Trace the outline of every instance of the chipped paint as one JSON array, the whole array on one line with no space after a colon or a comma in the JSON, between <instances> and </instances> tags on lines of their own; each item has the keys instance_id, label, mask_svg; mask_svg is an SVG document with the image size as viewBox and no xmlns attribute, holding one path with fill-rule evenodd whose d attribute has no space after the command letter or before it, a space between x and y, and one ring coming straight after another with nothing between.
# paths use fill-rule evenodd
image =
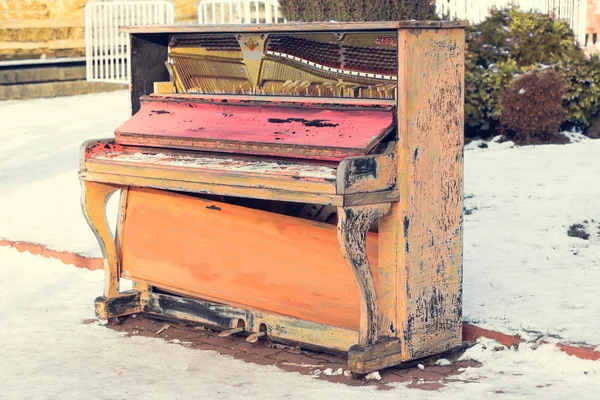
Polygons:
<instances>
[{"instance_id":1,"label":"chipped paint","mask_svg":"<svg viewBox=\"0 0 600 400\"><path fill-rule=\"evenodd\" d=\"M334 166L287 162L283 161L269 161L257 159L223 158L200 156L158 153L154 154L137 152L133 153L115 152L107 151L93 156L93 160L117 163L130 163L154 165L161 165L173 167L184 167L192 169L199 169L228 172L265 174L266 175L290 175L304 178L325 179L335 179L337 168Z\"/></svg>"},{"instance_id":2,"label":"chipped paint","mask_svg":"<svg viewBox=\"0 0 600 400\"><path fill-rule=\"evenodd\" d=\"M389 149L383 154L379 155L347 158L341 162L338 169L337 192L341 194L361 193L382 191L391 189L396 186L397 169L395 149L395 143L389 143Z\"/></svg>"},{"instance_id":3,"label":"chipped paint","mask_svg":"<svg viewBox=\"0 0 600 400\"><path fill-rule=\"evenodd\" d=\"M400 139L399 188L402 194L397 216L403 220L402 247L398 252L398 261L404 265L397 278L400 301L405 305L398 310L398 321L402 330L404 359L412 359L443 351L461 344L462 227L462 193L463 101L461 88L464 80L464 32L460 30L448 30L437 32L422 29L419 34L401 33L401 44L407 56L406 65L401 68L406 94L399 102Z\"/></svg>"},{"instance_id":4,"label":"chipped paint","mask_svg":"<svg viewBox=\"0 0 600 400\"><path fill-rule=\"evenodd\" d=\"M367 155L394 127L393 112L378 107L356 106L338 110L313 107L262 106L256 103L251 107L242 103L212 103L199 99L173 101L167 97L154 96L142 98L140 110L115 131L117 143L124 145L133 145L204 150L231 153L256 154L263 155L268 154L296 158L304 158L339 161L350 156ZM281 135L281 125L285 125L290 134Z\"/></svg>"},{"instance_id":5,"label":"chipped paint","mask_svg":"<svg viewBox=\"0 0 600 400\"><path fill-rule=\"evenodd\" d=\"M144 312L150 315L186 321L191 321L211 326L216 326L222 329L234 327L239 319L244 321L245 331L258 333L261 329L261 325L265 325L267 329L266 334L273 340L283 340L297 342L323 348L327 348L339 351L347 351L351 345L357 342L358 336L358 331L313 322L269 312L219 304L203 300L188 299L162 294L151 294L144 308Z\"/></svg>"},{"instance_id":6,"label":"chipped paint","mask_svg":"<svg viewBox=\"0 0 600 400\"><path fill-rule=\"evenodd\" d=\"M360 330L359 345L371 345L377 342L378 334L377 320L379 312L376 284L366 250L366 240L369 229L373 223L390 209L390 203L357 207L338 207L338 218L337 237L341 252L354 274L359 288L360 320Z\"/></svg>"},{"instance_id":7,"label":"chipped paint","mask_svg":"<svg viewBox=\"0 0 600 400\"><path fill-rule=\"evenodd\" d=\"M171 318L211 322L226 328L242 327L255 333L264 329L274 337L342 350L352 345L350 366L357 372L368 372L405 361L438 353L460 344L462 293L462 149L464 58L464 28L437 29L443 25L423 26L416 23L398 30L397 116L394 104L373 100L372 104L341 99L302 100L276 97L260 102L250 96L212 97L173 94L142 97L142 110L116 131L117 145L108 141L86 143L82 149L81 173L84 210L104 252L107 301L116 296L120 259L143 304L156 306L145 311ZM180 195L167 192L178 191L339 206L337 234L332 226ZM113 242L103 214L105 201L111 191L132 186L123 202L117 242L123 251ZM254 157L203 155L173 151L132 151L131 145L248 154ZM152 285L183 296L208 299L201 308L187 297L157 301ZM398 131L396 148L381 154L371 154L396 126ZM212 228L203 247L194 242L208 225ZM367 232L370 224L379 217L379 236ZM305 160L295 162L266 159L267 155ZM315 278L324 274L331 278L326 282ZM106 300L98 305L107 314ZM154 187L161 191L132 187Z\"/></svg>"}]
</instances>

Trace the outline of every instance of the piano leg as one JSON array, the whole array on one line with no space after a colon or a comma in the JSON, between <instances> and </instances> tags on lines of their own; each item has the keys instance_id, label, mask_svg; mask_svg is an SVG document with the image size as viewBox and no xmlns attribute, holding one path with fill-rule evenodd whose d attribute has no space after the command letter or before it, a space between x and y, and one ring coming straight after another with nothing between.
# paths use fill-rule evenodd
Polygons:
<instances>
[{"instance_id":1,"label":"piano leg","mask_svg":"<svg viewBox=\"0 0 600 400\"><path fill-rule=\"evenodd\" d=\"M376 287L366 251L366 238L372 223L390 210L390 203L352 207L338 207L338 225L337 232L338 242L343 256L355 275L360 291L360 321L359 344L368 346L377 343L377 320L379 312Z\"/></svg>"},{"instance_id":2,"label":"piano leg","mask_svg":"<svg viewBox=\"0 0 600 400\"><path fill-rule=\"evenodd\" d=\"M114 318L135 313L141 311L141 301L145 291L137 285L134 291L119 293L119 260L117 244L106 219L106 205L110 195L120 189L127 190L118 186L95 182L82 180L82 191L81 198L83 213L90 227L94 233L99 243L103 256L104 261L105 281L104 296L98 297L95 301L97 316L104 319ZM124 210L121 210L120 219L124 214Z\"/></svg>"},{"instance_id":3,"label":"piano leg","mask_svg":"<svg viewBox=\"0 0 600 400\"><path fill-rule=\"evenodd\" d=\"M380 317L378 297L373 275L366 252L366 239L371 224L389 211L391 207L390 203L379 204L351 207L338 207L338 242L344 258L353 271L360 290L360 320L359 343L351 347L348 352L348 360L350 371L359 374L364 374L401 363L402 359L401 341L396 337L379 337L378 321Z\"/></svg>"}]
</instances>

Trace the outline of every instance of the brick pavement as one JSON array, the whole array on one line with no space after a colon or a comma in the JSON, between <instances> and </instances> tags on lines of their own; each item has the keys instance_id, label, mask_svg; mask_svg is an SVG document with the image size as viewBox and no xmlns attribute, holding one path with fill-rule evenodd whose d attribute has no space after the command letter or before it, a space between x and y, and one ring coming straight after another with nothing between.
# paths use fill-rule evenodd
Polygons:
<instances>
[{"instance_id":1,"label":"brick pavement","mask_svg":"<svg viewBox=\"0 0 600 400\"><path fill-rule=\"evenodd\" d=\"M381 381L352 378L347 369L347 360L344 356L307 351L298 347L282 345L266 340L261 340L253 344L246 342L244 336L236 335L225 338L219 337L216 331L173 322L161 321L139 316L124 319L120 324L106 326L112 329L124 333L128 336L142 336L160 338L170 342L174 342L193 349L210 350L250 363L262 365L273 365L285 371L296 372L334 383L341 383L353 386L373 385L382 390L392 389L393 385L399 383L418 390L439 390L450 382L456 381L466 368L478 368L481 364L470 360L456 361L461 355L460 351L444 355L452 364L444 366L435 365L439 357L430 358L381 371ZM159 334L155 333L167 324L171 326Z\"/></svg>"}]
</instances>

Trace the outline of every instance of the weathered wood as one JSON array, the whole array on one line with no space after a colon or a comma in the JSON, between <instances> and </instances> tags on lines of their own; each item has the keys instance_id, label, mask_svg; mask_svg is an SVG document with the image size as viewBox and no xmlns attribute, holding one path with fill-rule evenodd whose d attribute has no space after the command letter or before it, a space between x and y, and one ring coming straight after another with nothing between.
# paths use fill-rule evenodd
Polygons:
<instances>
[{"instance_id":1,"label":"weathered wood","mask_svg":"<svg viewBox=\"0 0 600 400\"><path fill-rule=\"evenodd\" d=\"M167 35L160 35L146 34L139 36L135 34L130 34L130 41L131 62L130 69L131 73L130 80L130 89L132 109L132 115L137 113L140 108L140 96L152 94L154 87L154 82L161 82L168 81L170 77L164 62L167 60L168 43L168 39Z\"/></svg>"},{"instance_id":2,"label":"weathered wood","mask_svg":"<svg viewBox=\"0 0 600 400\"><path fill-rule=\"evenodd\" d=\"M237 320L247 320L246 311L242 310L237 310L225 305L206 302L173 296L151 293L144 305L143 312L150 315L159 316L167 319L176 320L185 320L200 323L209 326L218 327L225 329L237 324Z\"/></svg>"},{"instance_id":3,"label":"weathered wood","mask_svg":"<svg viewBox=\"0 0 600 400\"><path fill-rule=\"evenodd\" d=\"M352 270L355 276L360 292L359 300L360 304L360 328L359 345L370 345L376 343L378 337L377 322L379 311L377 297L376 285L366 250L366 240L369 229L373 222L386 213L390 208L390 204L382 204L357 207L338 207L338 225L337 232L338 242L343 256L347 264Z\"/></svg>"},{"instance_id":4,"label":"weathered wood","mask_svg":"<svg viewBox=\"0 0 600 400\"><path fill-rule=\"evenodd\" d=\"M392 110L397 104L396 100L384 99L349 98L341 97L328 98L320 97L299 97L272 95L267 96L263 95L236 95L214 94L193 94L177 93L168 95L159 95L153 94L149 97L168 99L172 101L186 101L193 100L199 102L219 103L225 100L229 103L244 103L252 105L257 104L264 106L270 106L277 107L286 106L290 107L293 106L335 109L346 109L350 106L367 106L372 109Z\"/></svg>"},{"instance_id":5,"label":"weathered wood","mask_svg":"<svg viewBox=\"0 0 600 400\"><path fill-rule=\"evenodd\" d=\"M400 195L397 190L389 190L385 191L368 193L360 193L350 194L344 195L343 199L344 203L344 207L348 207L372 204L389 203L398 201Z\"/></svg>"},{"instance_id":6,"label":"weathered wood","mask_svg":"<svg viewBox=\"0 0 600 400\"><path fill-rule=\"evenodd\" d=\"M158 317L169 320L188 321L222 329L227 329L238 324L239 320L244 321L246 330L256 332L266 328L266 332L271 340L297 343L310 345L315 348L346 352L357 341L358 335L356 331L308 321L261 310L228 306L207 301L161 294L152 293L144 306L143 313L150 316Z\"/></svg>"},{"instance_id":7,"label":"weathered wood","mask_svg":"<svg viewBox=\"0 0 600 400\"><path fill-rule=\"evenodd\" d=\"M111 297L98 297L95 301L95 308L97 317L105 319L129 315L141 312L142 308L142 303L139 292L130 291L128 292L124 292Z\"/></svg>"},{"instance_id":8,"label":"weathered wood","mask_svg":"<svg viewBox=\"0 0 600 400\"><path fill-rule=\"evenodd\" d=\"M396 327L397 333L403 340L403 359L409 360L444 351L459 344L461 339L462 221L463 137L463 111L465 34L463 29L438 30L400 30L399 43L399 84L398 127L399 133L398 150L398 187L401 194L399 206L394 208L393 224L383 224L392 230L384 233L387 239L399 235L395 249L383 255L382 266L394 262L400 266L390 281L398 284L396 296L398 305Z\"/></svg>"},{"instance_id":9,"label":"weathered wood","mask_svg":"<svg viewBox=\"0 0 600 400\"><path fill-rule=\"evenodd\" d=\"M173 82L168 81L166 82L154 82L153 87L153 94L170 94L175 93L175 89L174 84Z\"/></svg>"},{"instance_id":10,"label":"weathered wood","mask_svg":"<svg viewBox=\"0 0 600 400\"><path fill-rule=\"evenodd\" d=\"M353 107L337 110L301 107L263 107L258 104L250 106L246 103L209 103L192 99L185 101L177 101L153 96L142 98L140 111L115 130L117 144L157 147L190 149L231 153L270 155L295 158L329 160L339 161L350 156L367 155L394 127L393 112L377 108ZM382 168L381 173L389 173L390 169Z\"/></svg>"},{"instance_id":11,"label":"weathered wood","mask_svg":"<svg viewBox=\"0 0 600 400\"><path fill-rule=\"evenodd\" d=\"M133 290L139 293L141 301L144 302L148 301L149 296L152 291L152 286L146 283L138 281L134 281L134 285Z\"/></svg>"},{"instance_id":12,"label":"weathered wood","mask_svg":"<svg viewBox=\"0 0 600 400\"><path fill-rule=\"evenodd\" d=\"M402 363L401 340L394 338L389 338L378 342L377 344L366 346L356 345L351 347L348 352L348 364L351 371L357 373L364 374Z\"/></svg>"},{"instance_id":13,"label":"weathered wood","mask_svg":"<svg viewBox=\"0 0 600 400\"><path fill-rule=\"evenodd\" d=\"M117 152L112 149L114 142L107 140L101 142L89 141L82 149L85 159L81 167L82 175L86 179L124 185L142 186L223 195L234 195L242 193L247 189L244 197L299 201L310 203L351 206L398 201L398 193L394 190L376 192L356 193L343 196L336 196L336 168L327 164L285 161L281 160L262 160L250 159L238 156L192 155L153 154L151 149L130 150Z\"/></svg>"},{"instance_id":14,"label":"weathered wood","mask_svg":"<svg viewBox=\"0 0 600 400\"><path fill-rule=\"evenodd\" d=\"M320 194L335 194L334 178L324 177L311 177L309 173L311 169L322 171L329 175L327 170L331 170L331 175L335 176L335 168L321 168L317 166L285 164L279 165L281 169L268 169L263 167L270 165L277 165L266 160L252 163L241 163L237 165L234 159L229 160L230 165L220 169L218 165L205 165L194 166L192 158L183 158L178 166L177 161L172 164L155 162L132 162L122 161L118 156L107 160L91 159L86 162L84 172L91 173L102 173L145 177L150 176L156 179L176 180L219 185L292 191ZM253 164L258 167L255 171L251 171ZM183 165L184 161L189 161L189 165Z\"/></svg>"},{"instance_id":15,"label":"weathered wood","mask_svg":"<svg viewBox=\"0 0 600 400\"><path fill-rule=\"evenodd\" d=\"M108 188L129 188L122 201L119 234L120 249L110 249L107 280L111 280L122 259L121 277L132 279L145 313L162 318L190 321L227 329L245 329L253 341L264 334L281 341L292 341L339 350L349 350L349 364L353 372L364 373L448 350L460 343L462 255L462 135L464 31L462 23L365 23L219 27L220 32L313 31L373 30L385 34L383 45L397 44L390 30L398 32L398 76L388 78L397 82L397 102L379 99L306 98L167 94L150 95L142 101L150 106L131 120L144 120L136 129L123 130L127 146L105 143L107 156L96 157L93 150L82 156L81 178L101 200ZM132 73L134 113L139 96L149 94L155 81L158 93L169 72L164 67L167 40L171 32L212 32L214 27L178 27L128 28L133 33L133 56L141 70ZM166 192L176 191L338 206L338 227L222 203ZM198 139L207 150L251 153L255 163L277 156L313 159L286 170L291 164L262 171L248 170L248 164L234 166L198 164L192 158L175 160L174 153L194 154L180 150L165 150L165 155L148 154L151 146L198 150ZM397 128L396 147L377 155L376 146L393 134L389 129L372 135L373 117L361 118L360 127L345 117L364 111L394 115L387 127ZM285 132L272 130L265 140L266 123L296 128L307 123L338 125L307 128L315 137L280 139ZM347 137L320 136L321 129L338 128L347 133L352 127L368 140L358 145ZM329 166L327 177L302 169ZM147 153L143 162L127 159L134 151ZM96 224L102 227L96 202L90 202ZM228 130L220 126L234 115L237 126ZM180 132L209 127L210 135ZM379 236L367 231L379 217Z\"/></svg>"},{"instance_id":16,"label":"weathered wood","mask_svg":"<svg viewBox=\"0 0 600 400\"><path fill-rule=\"evenodd\" d=\"M124 224L127 214L128 197L129 189L129 185L121 188L120 194L119 211L117 222L117 227L115 239L115 243L117 254L117 258L119 261L121 253L120 244L120 238L122 237ZM119 262L117 264L117 274L120 275L121 273L121 263Z\"/></svg>"},{"instance_id":17,"label":"weathered wood","mask_svg":"<svg viewBox=\"0 0 600 400\"><path fill-rule=\"evenodd\" d=\"M86 219L97 239L101 249L104 261L105 283L104 296L108 298L113 297L117 295L119 285L118 278L118 255L117 248L106 217L106 205L110 195L119 190L119 186L82 180L81 182L82 188L82 208Z\"/></svg>"},{"instance_id":18,"label":"weathered wood","mask_svg":"<svg viewBox=\"0 0 600 400\"><path fill-rule=\"evenodd\" d=\"M329 23L316 22L302 23L294 22L285 24L249 25L219 25L218 32L260 32L264 31L275 32L298 31L332 31L353 30L357 31L372 30L378 31L385 30L395 30L401 28L440 29L446 29L459 28L469 26L467 21L382 21L378 22L357 22ZM120 31L134 34L135 33L211 33L215 32L215 28L209 25L205 25L190 24L188 25L162 25L130 26L122 27Z\"/></svg>"},{"instance_id":19,"label":"weathered wood","mask_svg":"<svg viewBox=\"0 0 600 400\"><path fill-rule=\"evenodd\" d=\"M123 269L122 277L150 284L177 294L204 299L234 306L249 307L349 329L359 330L359 294L353 274L346 264L338 246L335 225L321 223L209 200L154 190L132 188L129 193L128 213L121 242ZM377 281L377 235L369 232L365 248L373 264L374 277Z\"/></svg>"},{"instance_id":20,"label":"weathered wood","mask_svg":"<svg viewBox=\"0 0 600 400\"><path fill-rule=\"evenodd\" d=\"M401 337L402 331L398 324L399 313L399 309L404 307L407 300L399 295L405 294L399 291L400 286L399 281L405 278L403 274L405 268L400 262L398 255L398 247L404 246L401 241L402 229L402 223L397 219L399 202L391 203L390 211L384 215L379 220L378 233L378 253L380 277L378 284L378 297L380 309L378 317L378 337Z\"/></svg>"},{"instance_id":21,"label":"weathered wood","mask_svg":"<svg viewBox=\"0 0 600 400\"><path fill-rule=\"evenodd\" d=\"M339 206L343 205L343 196L339 195L292 191L262 188L250 188L199 182L194 182L157 178L150 176L126 176L118 174L111 174L91 172L81 172L79 178L86 181L101 182L114 185L126 186L126 185L149 188L205 194L224 195L260 199L316 204L334 205Z\"/></svg>"},{"instance_id":22,"label":"weathered wood","mask_svg":"<svg viewBox=\"0 0 600 400\"><path fill-rule=\"evenodd\" d=\"M88 144L85 163L82 167L82 171L124 175L129 176L150 176L158 178L244 187L267 188L282 190L335 194L336 164L317 162L309 163L299 160L286 160L262 158L258 159L235 155L219 155L212 153L204 153L172 154L164 150L145 148L137 148L114 151L111 146L97 146L93 142Z\"/></svg>"},{"instance_id":23,"label":"weathered wood","mask_svg":"<svg viewBox=\"0 0 600 400\"><path fill-rule=\"evenodd\" d=\"M337 176L337 194L350 194L383 191L393 189L396 184L397 168L395 150L395 142L391 142L384 153L385 154L357 157L350 157L345 159L339 164Z\"/></svg>"},{"instance_id":24,"label":"weathered wood","mask_svg":"<svg viewBox=\"0 0 600 400\"><path fill-rule=\"evenodd\" d=\"M114 183L127 184L130 179L132 185L143 186L135 177L147 180L148 176L159 185L150 187L164 188L166 182L191 188L175 190L192 191L210 188L210 194L229 195L249 189L245 197L275 199L286 199L321 204L321 200L328 204L350 206L398 201L399 196L397 190L348 194L343 196L335 196L335 184L336 168L327 164L309 164L305 162L295 162L265 159L261 161L236 157L205 155L186 155L152 154L150 149L115 152L110 150L111 141L102 142L110 147L100 146L101 151L93 150L97 145L93 141L86 144L87 158L82 166L82 174L89 180L99 179L111 183L110 177L120 176L125 178L117 178Z\"/></svg>"}]
</instances>

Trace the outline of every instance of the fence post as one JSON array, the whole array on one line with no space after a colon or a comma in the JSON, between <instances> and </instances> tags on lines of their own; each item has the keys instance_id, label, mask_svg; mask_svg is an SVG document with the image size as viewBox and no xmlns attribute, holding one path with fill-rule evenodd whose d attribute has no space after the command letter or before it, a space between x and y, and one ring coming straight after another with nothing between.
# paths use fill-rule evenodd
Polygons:
<instances>
[{"instance_id":1,"label":"fence post","mask_svg":"<svg viewBox=\"0 0 600 400\"><path fill-rule=\"evenodd\" d=\"M84 11L84 23L86 58L86 77L88 81L128 84L130 75L129 48L130 44L128 35L120 32L120 26L127 25L162 24L173 24L175 14L174 5L171 0L123 0L107 1L91 0L86 3Z\"/></svg>"},{"instance_id":2,"label":"fence post","mask_svg":"<svg viewBox=\"0 0 600 400\"><path fill-rule=\"evenodd\" d=\"M485 19L492 7L499 7L520 6L526 11L532 10L544 13L566 21L573 31L580 45L584 47L587 29L587 19L588 7L587 0L448 0L439 0L437 7L437 13L441 16L447 15L449 19L466 19L473 23L478 23Z\"/></svg>"}]
</instances>

